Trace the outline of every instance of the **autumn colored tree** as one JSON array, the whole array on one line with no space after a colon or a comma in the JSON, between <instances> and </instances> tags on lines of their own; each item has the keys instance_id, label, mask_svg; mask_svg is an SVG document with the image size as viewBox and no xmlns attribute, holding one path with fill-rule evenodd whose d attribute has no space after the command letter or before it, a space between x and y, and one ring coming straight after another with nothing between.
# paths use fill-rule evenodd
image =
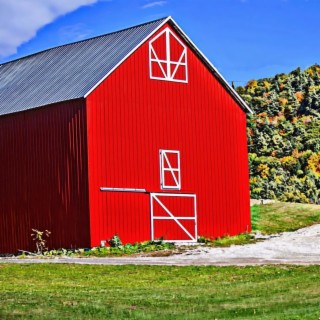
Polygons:
<instances>
[{"instance_id":1,"label":"autumn colored tree","mask_svg":"<svg viewBox=\"0 0 320 320\"><path fill-rule=\"evenodd\" d=\"M303 71L299 68L287 74L279 74L274 77L249 81L246 86L237 88L238 92L254 111L255 115L248 115L247 122L248 148L249 152L251 198L268 198L279 199L283 201L290 201L310 203L320 203L320 66L316 64Z\"/></svg>"}]
</instances>

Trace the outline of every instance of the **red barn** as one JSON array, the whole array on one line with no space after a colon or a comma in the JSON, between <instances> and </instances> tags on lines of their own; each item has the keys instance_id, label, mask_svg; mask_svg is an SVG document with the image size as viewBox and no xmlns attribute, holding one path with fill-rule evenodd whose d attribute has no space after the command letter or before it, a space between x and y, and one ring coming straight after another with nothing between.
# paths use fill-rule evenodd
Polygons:
<instances>
[{"instance_id":1,"label":"red barn","mask_svg":"<svg viewBox=\"0 0 320 320\"><path fill-rule=\"evenodd\" d=\"M50 247L80 247L97 246L117 233L124 243L160 238L175 241L196 241L198 236L214 237L236 234L250 230L249 191L246 128L246 112L252 111L173 20L169 17L98 37L54 48L0 65L0 252L14 252L19 249L34 250L30 234L32 228L51 230Z\"/></svg>"}]
</instances>

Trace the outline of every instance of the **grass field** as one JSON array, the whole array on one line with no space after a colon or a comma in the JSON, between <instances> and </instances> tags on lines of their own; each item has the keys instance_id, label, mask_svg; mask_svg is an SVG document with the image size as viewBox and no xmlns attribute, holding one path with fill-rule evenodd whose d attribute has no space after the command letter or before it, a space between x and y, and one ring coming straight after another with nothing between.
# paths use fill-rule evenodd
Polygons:
<instances>
[{"instance_id":1,"label":"grass field","mask_svg":"<svg viewBox=\"0 0 320 320\"><path fill-rule=\"evenodd\" d=\"M320 319L320 266L300 267L208 267L113 266L67 265L41 264L24 265L0 264L0 319L170 319L314 319Z\"/></svg>"},{"instance_id":2,"label":"grass field","mask_svg":"<svg viewBox=\"0 0 320 320\"><path fill-rule=\"evenodd\" d=\"M312 225L316 223L320 223L320 206L316 205L292 203L282 203L278 202L264 205L255 205L251 207L251 213L252 229L253 233L259 231L264 234L274 234L289 231L294 231L298 229ZM227 247L231 245L241 245L255 242L254 238L252 234L243 234L231 237L227 236L216 239L200 239L209 246L220 247Z\"/></svg>"},{"instance_id":3,"label":"grass field","mask_svg":"<svg viewBox=\"0 0 320 320\"><path fill-rule=\"evenodd\" d=\"M303 319L320 319L320 266L272 266L250 267L202 267L122 266L64 265L50 264L0 264L0 319L153 319ZM266 233L273 233L293 230L320 222L320 206L279 203L252 207L253 229ZM216 245L224 245L246 242L246 237L235 239L218 239Z\"/></svg>"},{"instance_id":4,"label":"grass field","mask_svg":"<svg viewBox=\"0 0 320 320\"><path fill-rule=\"evenodd\" d=\"M251 206L252 228L254 231L258 230L265 234L273 234L288 231L294 231L300 228L312 225L316 223L320 223L320 206L316 205L292 203L274 203L272 204Z\"/></svg>"}]
</instances>

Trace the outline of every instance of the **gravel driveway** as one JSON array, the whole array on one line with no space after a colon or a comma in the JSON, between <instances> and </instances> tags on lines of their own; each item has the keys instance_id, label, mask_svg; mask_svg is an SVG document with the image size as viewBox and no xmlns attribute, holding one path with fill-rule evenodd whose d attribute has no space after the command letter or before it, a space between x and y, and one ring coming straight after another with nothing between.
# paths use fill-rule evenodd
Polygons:
<instances>
[{"instance_id":1,"label":"gravel driveway","mask_svg":"<svg viewBox=\"0 0 320 320\"><path fill-rule=\"evenodd\" d=\"M68 263L91 264L122 265L122 264L169 265L218 265L216 266L237 265L241 266L248 265L277 264L290 264L301 265L316 264L320 265L320 224L309 227L293 232L289 232L273 236L261 242L253 244L241 246L234 246L227 248L210 248L202 246L198 246L181 254L164 257L137 256L110 258L65 258L43 259L34 259L0 258L0 262L31 263Z\"/></svg>"}]
</instances>

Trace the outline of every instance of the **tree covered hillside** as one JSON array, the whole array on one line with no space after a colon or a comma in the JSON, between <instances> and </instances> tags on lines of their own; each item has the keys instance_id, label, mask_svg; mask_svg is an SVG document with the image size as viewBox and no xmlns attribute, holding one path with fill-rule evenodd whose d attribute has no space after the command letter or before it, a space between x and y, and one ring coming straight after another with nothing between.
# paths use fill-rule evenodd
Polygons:
<instances>
[{"instance_id":1,"label":"tree covered hillside","mask_svg":"<svg viewBox=\"0 0 320 320\"><path fill-rule=\"evenodd\" d=\"M314 65L302 72L299 68L288 74L279 74L272 78L249 81L245 87L238 87L237 91L254 111L255 115L248 115L247 128L249 155L251 198L266 198L297 202L314 203L320 203L320 65Z\"/></svg>"}]
</instances>

